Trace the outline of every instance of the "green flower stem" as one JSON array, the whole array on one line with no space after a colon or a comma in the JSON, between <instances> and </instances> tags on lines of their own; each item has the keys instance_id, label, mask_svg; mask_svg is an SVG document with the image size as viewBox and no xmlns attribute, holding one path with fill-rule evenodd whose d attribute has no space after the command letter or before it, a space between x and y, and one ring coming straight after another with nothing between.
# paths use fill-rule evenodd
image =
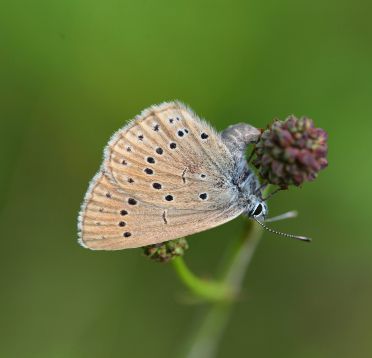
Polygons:
<instances>
[{"instance_id":1,"label":"green flower stem","mask_svg":"<svg viewBox=\"0 0 372 358\"><path fill-rule=\"evenodd\" d=\"M236 295L240 294L242 282L244 278L247 269L250 263L257 246L261 238L263 229L258 223L252 220L246 220L245 230L241 239L236 242L233 248L233 252L230 259L227 263L225 270L223 273L223 281L229 284L229 286L233 288Z\"/></svg>"},{"instance_id":2,"label":"green flower stem","mask_svg":"<svg viewBox=\"0 0 372 358\"><path fill-rule=\"evenodd\" d=\"M229 302L223 301L213 303L212 306L206 307L206 311L203 316L199 325L193 333L189 340L180 357L185 358L212 358L216 356L218 351L218 347L233 308L233 301L227 301Z\"/></svg>"},{"instance_id":3,"label":"green flower stem","mask_svg":"<svg viewBox=\"0 0 372 358\"><path fill-rule=\"evenodd\" d=\"M232 298L232 292L229 286L225 285L223 282L203 280L196 276L190 271L182 257L176 257L172 262L173 266L182 282L186 285L193 294L200 298L210 301L219 301L228 300Z\"/></svg>"},{"instance_id":4,"label":"green flower stem","mask_svg":"<svg viewBox=\"0 0 372 358\"><path fill-rule=\"evenodd\" d=\"M211 358L215 356L217 351L219 342L227 323L234 304L234 299L240 295L244 276L247 269L262 235L262 228L255 222L251 220L247 220L243 236L233 246L224 269L221 281L202 281L189 271L184 262L178 258L173 261L177 272L181 279L192 292L199 297L213 301L212 305L206 308L206 312L199 326L195 331L187 348L187 352L183 354L183 357L192 358Z\"/></svg>"},{"instance_id":5,"label":"green flower stem","mask_svg":"<svg viewBox=\"0 0 372 358\"><path fill-rule=\"evenodd\" d=\"M176 272L181 280L193 294L200 298L211 301L228 301L236 297L240 293L241 283L248 265L252 257L262 232L262 228L255 222L247 219L243 235L238 241L234 243L222 274L221 280L205 280L198 277L190 271L182 257L176 257L171 261Z\"/></svg>"}]
</instances>

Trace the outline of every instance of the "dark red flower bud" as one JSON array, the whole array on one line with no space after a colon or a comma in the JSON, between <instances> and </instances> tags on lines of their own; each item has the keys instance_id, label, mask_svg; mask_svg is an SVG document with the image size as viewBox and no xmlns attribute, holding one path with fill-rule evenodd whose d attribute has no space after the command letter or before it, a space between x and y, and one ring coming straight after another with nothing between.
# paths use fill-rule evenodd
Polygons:
<instances>
[{"instance_id":1,"label":"dark red flower bud","mask_svg":"<svg viewBox=\"0 0 372 358\"><path fill-rule=\"evenodd\" d=\"M270 183L286 189L289 185L300 185L306 181L311 181L315 179L319 171L325 168L328 164L326 157L327 155L327 134L322 128L315 128L312 120L305 117L299 119L294 116L290 116L284 121L275 120L262 134L259 141L256 145L255 150L256 157L253 162L262 178Z\"/></svg>"}]
</instances>

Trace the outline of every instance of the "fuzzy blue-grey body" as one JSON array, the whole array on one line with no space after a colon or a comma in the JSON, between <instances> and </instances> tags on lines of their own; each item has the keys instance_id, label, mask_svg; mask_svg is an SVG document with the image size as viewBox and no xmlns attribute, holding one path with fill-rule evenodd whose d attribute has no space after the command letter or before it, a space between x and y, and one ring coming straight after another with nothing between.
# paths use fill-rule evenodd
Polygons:
<instances>
[{"instance_id":1,"label":"fuzzy blue-grey body","mask_svg":"<svg viewBox=\"0 0 372 358\"><path fill-rule=\"evenodd\" d=\"M260 188L260 184L258 179L254 172L249 166L246 159L246 151L248 146L257 142L260 132L257 128L245 123L241 123L232 125L225 129L221 134L222 139L224 143L229 150L233 157L234 163L234 169L232 173L232 177L231 184L237 188L239 204L244 208L244 214L250 217L256 213L255 217L260 218L265 218L268 212L267 205L263 200Z\"/></svg>"}]
</instances>

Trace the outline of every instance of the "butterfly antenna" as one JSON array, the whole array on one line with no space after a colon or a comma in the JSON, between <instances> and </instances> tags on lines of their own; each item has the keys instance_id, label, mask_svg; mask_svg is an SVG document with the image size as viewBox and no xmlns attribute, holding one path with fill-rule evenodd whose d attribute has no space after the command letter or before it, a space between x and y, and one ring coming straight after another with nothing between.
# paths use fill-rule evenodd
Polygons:
<instances>
[{"instance_id":1,"label":"butterfly antenna","mask_svg":"<svg viewBox=\"0 0 372 358\"><path fill-rule=\"evenodd\" d=\"M272 229L268 227L260 221L254 217L252 218L266 230L268 231L276 234L282 236L299 240L309 242L311 242L311 238L289 234L277 231Z\"/></svg>"}]
</instances>

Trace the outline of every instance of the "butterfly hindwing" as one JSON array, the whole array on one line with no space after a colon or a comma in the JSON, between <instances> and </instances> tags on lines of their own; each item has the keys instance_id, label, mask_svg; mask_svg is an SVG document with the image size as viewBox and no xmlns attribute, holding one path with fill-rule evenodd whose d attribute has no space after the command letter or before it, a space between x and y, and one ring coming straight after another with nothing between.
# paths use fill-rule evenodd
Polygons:
<instances>
[{"instance_id":1,"label":"butterfly hindwing","mask_svg":"<svg viewBox=\"0 0 372 358\"><path fill-rule=\"evenodd\" d=\"M99 172L93 179L85 198L79 217L79 242L85 247L96 250L115 250L145 246L193 234L221 224L234 218L240 214L240 210L235 206L228 207L223 210L211 210L201 213L192 209L180 209L170 208L166 209L136 200L113 183L105 173Z\"/></svg>"}]
</instances>

